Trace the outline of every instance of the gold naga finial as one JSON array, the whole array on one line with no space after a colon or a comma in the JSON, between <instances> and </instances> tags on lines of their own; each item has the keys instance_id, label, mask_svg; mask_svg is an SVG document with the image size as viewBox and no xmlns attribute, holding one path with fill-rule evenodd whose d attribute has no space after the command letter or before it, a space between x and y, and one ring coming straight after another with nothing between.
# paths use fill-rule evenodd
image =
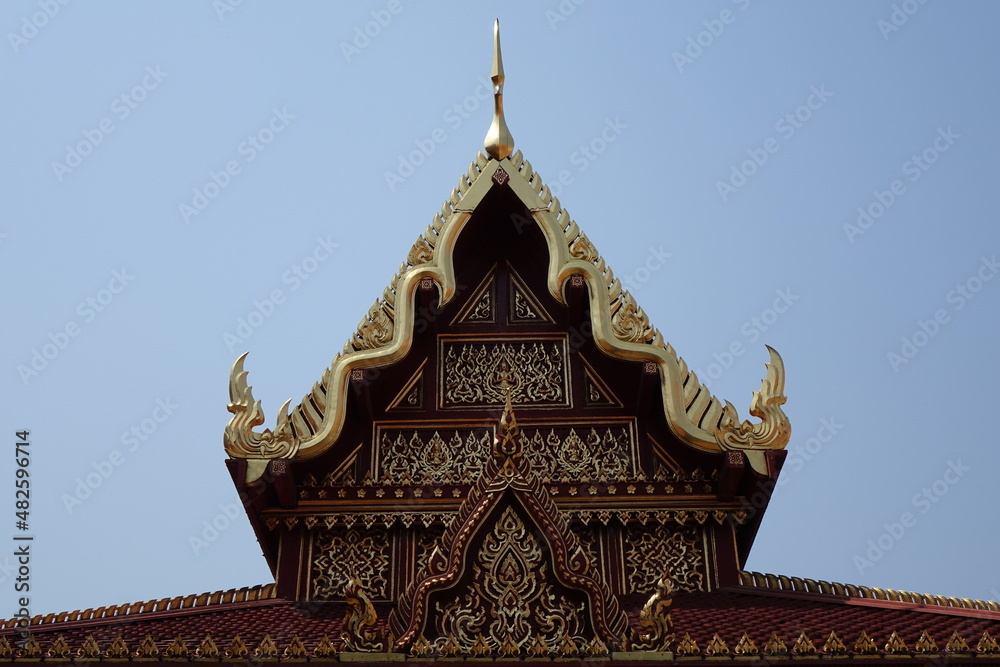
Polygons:
<instances>
[{"instance_id":1,"label":"gold naga finial","mask_svg":"<svg viewBox=\"0 0 1000 667\"><path fill-rule=\"evenodd\" d=\"M496 19L494 29L494 48L491 78L493 83L495 104L493 120L484 141L484 147L488 155L494 159L501 160L510 156L513 152L514 140L505 121L503 113L503 92L504 76L500 44L499 19Z\"/></svg>"}]
</instances>

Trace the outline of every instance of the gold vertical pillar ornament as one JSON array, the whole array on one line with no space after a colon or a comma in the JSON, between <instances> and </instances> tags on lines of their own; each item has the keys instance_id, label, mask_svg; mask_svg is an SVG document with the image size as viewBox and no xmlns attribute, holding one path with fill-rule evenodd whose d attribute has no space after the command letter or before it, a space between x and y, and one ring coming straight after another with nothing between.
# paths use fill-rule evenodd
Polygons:
<instances>
[{"instance_id":1,"label":"gold vertical pillar ornament","mask_svg":"<svg viewBox=\"0 0 1000 667\"><path fill-rule=\"evenodd\" d=\"M491 76L494 92L494 114L492 122L484 141L484 147L488 155L497 160L501 160L510 156L513 151L514 141L504 118L503 111L503 91L504 77L500 44L499 27L499 19L496 19L494 29L494 49Z\"/></svg>"}]
</instances>

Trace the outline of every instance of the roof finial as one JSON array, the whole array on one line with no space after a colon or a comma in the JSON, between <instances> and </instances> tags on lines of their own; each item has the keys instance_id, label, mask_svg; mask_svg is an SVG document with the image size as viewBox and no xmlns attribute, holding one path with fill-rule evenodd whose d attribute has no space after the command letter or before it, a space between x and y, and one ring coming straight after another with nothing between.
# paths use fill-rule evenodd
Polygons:
<instances>
[{"instance_id":1,"label":"roof finial","mask_svg":"<svg viewBox=\"0 0 1000 667\"><path fill-rule=\"evenodd\" d=\"M504 75L500 45L499 24L499 19L496 19L494 29L494 49L491 79L493 83L495 103L494 110L494 116L484 142L484 147L490 157L499 160L509 157L513 151L514 141L505 121L503 113L503 93Z\"/></svg>"}]
</instances>

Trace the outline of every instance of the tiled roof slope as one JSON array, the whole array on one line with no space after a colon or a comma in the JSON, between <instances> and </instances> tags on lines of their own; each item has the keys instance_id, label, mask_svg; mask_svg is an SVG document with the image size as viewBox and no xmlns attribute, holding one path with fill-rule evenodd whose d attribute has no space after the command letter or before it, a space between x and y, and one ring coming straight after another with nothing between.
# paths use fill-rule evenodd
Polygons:
<instances>
[{"instance_id":1,"label":"tiled roof slope","mask_svg":"<svg viewBox=\"0 0 1000 667\"><path fill-rule=\"evenodd\" d=\"M824 655L880 655L963 654L992 655L1000 661L1000 649L994 639L1000 635L1000 612L812 593L781 591L741 586L717 592L678 595L671 608L675 637L672 649L677 655L713 655L733 655L740 655L738 648L742 643L745 654L760 655L790 653Z\"/></svg>"},{"instance_id":2,"label":"tiled roof slope","mask_svg":"<svg viewBox=\"0 0 1000 667\"><path fill-rule=\"evenodd\" d=\"M975 657L976 664L1000 664L1000 614L995 603L923 596L932 602L899 601L916 595L813 582L817 590L827 586L858 590L863 596L812 591L806 581L742 572L743 584L711 593L678 593L670 609L675 636L670 648L675 657L689 659L731 657L751 658L820 656L826 659L849 659L860 656L904 658L920 660L945 655L951 664ZM6 621L0 634L0 660L73 659L78 662L95 659L174 658L182 660L332 658L341 651L340 632L346 606L339 603L298 603L273 597L273 586L112 607L117 613L74 612L32 618L32 642L20 650L13 648L14 621ZM631 595L624 605L638 610L644 601ZM637 610L630 619L639 630ZM388 610L379 608L379 617L384 619Z\"/></svg>"}]
</instances>

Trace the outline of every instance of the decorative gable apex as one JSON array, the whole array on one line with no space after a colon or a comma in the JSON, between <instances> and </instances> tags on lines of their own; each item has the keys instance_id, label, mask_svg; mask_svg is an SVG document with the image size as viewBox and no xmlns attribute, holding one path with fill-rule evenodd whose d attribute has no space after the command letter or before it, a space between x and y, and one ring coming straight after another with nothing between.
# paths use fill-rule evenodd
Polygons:
<instances>
[{"instance_id":1,"label":"decorative gable apex","mask_svg":"<svg viewBox=\"0 0 1000 667\"><path fill-rule=\"evenodd\" d=\"M565 304L564 291L568 284L587 286L591 316L590 327L595 344L606 354L618 359L639 360L655 365L660 377L664 412L674 433L686 444L706 452L741 451L755 471L768 476L767 451L784 448L790 437L790 424L784 412L784 366L780 356L770 346L765 378L751 401L750 414L762 421L755 423L739 419L735 406L714 397L664 339L629 292L625 291L599 253L519 152L502 160L487 159L481 152L413 247L379 300L371 307L353 335L300 404L289 412L287 403L280 409L276 427L259 433L251 429L264 423L262 408L254 399L243 366L246 354L237 359L230 377L230 411L234 415L225 431L224 444L229 456L248 460L248 475L258 479L270 458L307 459L319 456L337 441L345 416L346 398L352 372L390 365L405 357L410 348L418 308L415 298L418 289L437 289L442 307L455 298L457 289L454 271L454 251L460 235L489 191L508 187L531 214L515 224L536 224L546 240L549 253L546 289L555 300Z\"/></svg>"}]
</instances>

